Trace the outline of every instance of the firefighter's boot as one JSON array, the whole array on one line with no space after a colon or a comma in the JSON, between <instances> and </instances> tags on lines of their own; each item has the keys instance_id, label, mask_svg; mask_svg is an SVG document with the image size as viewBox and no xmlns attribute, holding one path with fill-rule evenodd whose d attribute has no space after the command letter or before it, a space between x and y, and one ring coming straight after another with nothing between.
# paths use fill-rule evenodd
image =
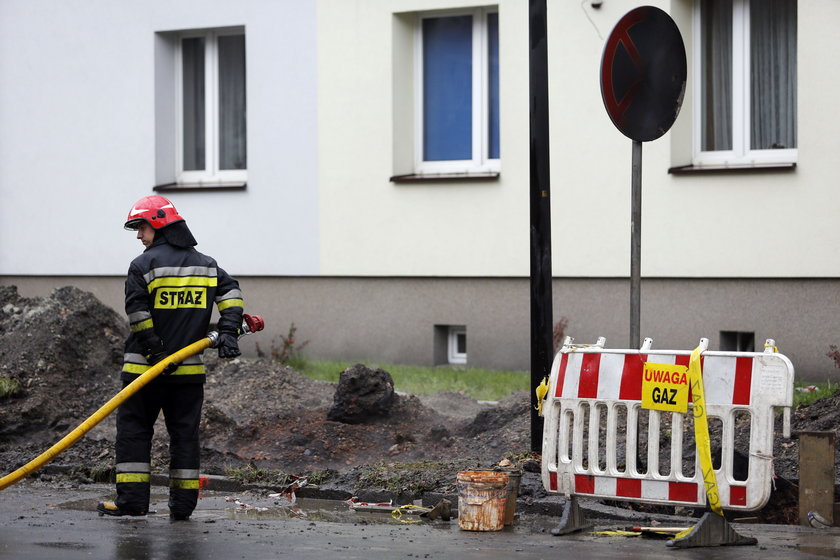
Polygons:
<instances>
[{"instance_id":1,"label":"firefighter's boot","mask_svg":"<svg viewBox=\"0 0 840 560\"><path fill-rule=\"evenodd\" d=\"M97 506L97 510L100 516L108 515L111 516L143 516L147 514L147 512L130 511L122 509L113 501L105 501L103 502L99 502Z\"/></svg>"}]
</instances>

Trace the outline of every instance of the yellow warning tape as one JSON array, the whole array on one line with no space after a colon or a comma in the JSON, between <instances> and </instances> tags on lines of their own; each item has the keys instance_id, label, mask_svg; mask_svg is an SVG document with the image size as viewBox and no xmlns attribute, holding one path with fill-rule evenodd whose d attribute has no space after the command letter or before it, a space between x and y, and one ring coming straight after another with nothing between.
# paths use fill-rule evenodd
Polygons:
<instances>
[{"instance_id":1,"label":"yellow warning tape","mask_svg":"<svg viewBox=\"0 0 840 560\"><path fill-rule=\"evenodd\" d=\"M716 478L712 462L706 406L700 359L701 347L699 346L692 351L688 368L689 382L692 390L694 415L695 439L709 505L712 511L719 515L723 515Z\"/></svg>"},{"instance_id":2,"label":"yellow warning tape","mask_svg":"<svg viewBox=\"0 0 840 560\"><path fill-rule=\"evenodd\" d=\"M544 377L541 383L537 386L535 390L537 398L537 404L536 408L539 416L543 416L543 403L548 393L549 389L549 385L548 378Z\"/></svg>"},{"instance_id":3,"label":"yellow warning tape","mask_svg":"<svg viewBox=\"0 0 840 560\"><path fill-rule=\"evenodd\" d=\"M689 535L696 525L687 528L684 530L674 535L674 540L676 540L684 538Z\"/></svg>"},{"instance_id":4,"label":"yellow warning tape","mask_svg":"<svg viewBox=\"0 0 840 560\"><path fill-rule=\"evenodd\" d=\"M403 523L419 523L419 520L412 520L402 519L403 510L423 510L423 512L431 511L431 509L411 504L407 504L398 507L391 512L392 517L397 520Z\"/></svg>"},{"instance_id":5,"label":"yellow warning tape","mask_svg":"<svg viewBox=\"0 0 840 560\"><path fill-rule=\"evenodd\" d=\"M591 534L600 536L621 537L636 537L641 536L641 532L634 531L612 530L605 530L603 531L594 531L589 533Z\"/></svg>"}]
</instances>

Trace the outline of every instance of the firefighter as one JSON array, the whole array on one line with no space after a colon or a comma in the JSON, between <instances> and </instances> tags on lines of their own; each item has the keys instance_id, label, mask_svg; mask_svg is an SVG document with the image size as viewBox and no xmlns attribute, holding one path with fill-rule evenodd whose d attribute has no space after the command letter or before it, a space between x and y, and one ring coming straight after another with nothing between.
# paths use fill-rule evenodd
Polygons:
<instances>
[{"instance_id":1,"label":"firefighter","mask_svg":"<svg viewBox=\"0 0 840 560\"><path fill-rule=\"evenodd\" d=\"M197 251L194 247L197 243L186 223L169 200L161 196L147 196L134 203L124 227L134 231L146 250L131 262L125 285L125 305L131 331L125 345L124 363L121 376L125 387L151 366L186 346L206 336L214 303L219 309L217 354L222 358L233 358L240 355L238 341L243 315L243 301L238 282L219 267L214 259ZM121 405L117 413L116 464L116 500L99 503L97 509L102 514L115 516L147 514L150 500L151 446L155 421L162 410L170 440L169 497L170 517L175 520L187 520L196 506L199 489L199 432L205 374L201 353L169 365L164 372Z\"/></svg>"}]
</instances>

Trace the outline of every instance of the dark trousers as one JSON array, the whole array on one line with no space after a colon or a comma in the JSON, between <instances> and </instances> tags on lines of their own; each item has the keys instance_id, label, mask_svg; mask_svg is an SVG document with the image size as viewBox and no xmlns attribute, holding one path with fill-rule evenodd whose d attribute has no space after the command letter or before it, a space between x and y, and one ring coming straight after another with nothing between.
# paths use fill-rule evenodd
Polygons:
<instances>
[{"instance_id":1,"label":"dark trousers","mask_svg":"<svg viewBox=\"0 0 840 560\"><path fill-rule=\"evenodd\" d=\"M200 454L199 429L203 399L203 384L166 384L153 381L120 405L117 412L116 464L117 476L117 505L122 510L134 513L148 513L150 497L151 447L155 421L162 410L170 441L170 492L169 503L170 513L189 516L195 508L198 499Z\"/></svg>"}]
</instances>

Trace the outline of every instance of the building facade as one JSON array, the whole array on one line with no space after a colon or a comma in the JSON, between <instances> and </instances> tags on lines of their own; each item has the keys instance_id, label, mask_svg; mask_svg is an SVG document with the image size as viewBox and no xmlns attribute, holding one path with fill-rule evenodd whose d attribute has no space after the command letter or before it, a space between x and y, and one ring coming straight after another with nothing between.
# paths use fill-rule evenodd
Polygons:
<instances>
[{"instance_id":1,"label":"building facade","mask_svg":"<svg viewBox=\"0 0 840 560\"><path fill-rule=\"evenodd\" d=\"M527 1L376 0L121 2L102 0L2 0L0 12L0 283L17 285L23 296L45 295L55 286L75 284L121 310L123 274L141 245L120 227L131 202L155 191L172 199L199 239L199 249L215 255L246 289L248 311L265 315L269 331L258 341L263 351L294 323L310 357L426 364L459 364L528 370L529 364L529 10ZM769 337L792 359L799 376L817 380L840 374L826 354L840 339L840 270L835 155L840 147L831 102L840 81L823 67L840 49L824 40L840 10L834 1L674 0L652 3L669 13L680 28L687 52L688 80L681 112L670 132L643 146L641 335L654 339L654 348L691 349L705 336L713 349L761 349ZM628 346L629 313L631 141L614 128L601 101L599 70L605 41L620 16L642 3L627 0L572 2L547 0L554 319L567 319L566 334L585 344L605 335L608 347Z\"/></svg>"}]
</instances>

